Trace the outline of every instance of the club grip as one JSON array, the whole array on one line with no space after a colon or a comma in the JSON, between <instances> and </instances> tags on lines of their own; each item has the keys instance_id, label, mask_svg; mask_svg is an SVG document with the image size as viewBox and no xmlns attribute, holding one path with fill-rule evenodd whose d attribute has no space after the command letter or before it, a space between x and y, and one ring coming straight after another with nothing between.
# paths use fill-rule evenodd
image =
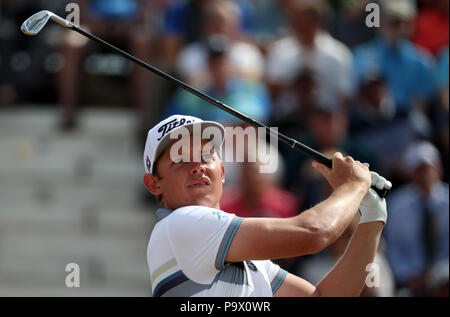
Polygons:
<instances>
[{"instance_id":1,"label":"club grip","mask_svg":"<svg viewBox=\"0 0 450 317\"><path fill-rule=\"evenodd\" d=\"M318 157L316 158L318 162L330 168L331 170L332 166L332 159L322 155L322 157ZM390 189L382 188L384 189L379 189L374 186L371 186L372 189L382 198L386 198L388 195L390 191Z\"/></svg>"}]
</instances>

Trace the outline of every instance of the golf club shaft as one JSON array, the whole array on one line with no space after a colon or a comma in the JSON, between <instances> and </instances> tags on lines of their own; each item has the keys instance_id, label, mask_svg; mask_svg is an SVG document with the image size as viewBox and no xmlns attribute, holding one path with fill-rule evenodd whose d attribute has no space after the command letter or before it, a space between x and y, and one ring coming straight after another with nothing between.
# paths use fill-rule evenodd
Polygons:
<instances>
[{"instance_id":1,"label":"golf club shaft","mask_svg":"<svg viewBox=\"0 0 450 317\"><path fill-rule=\"evenodd\" d=\"M332 169L332 160L326 156L319 152L293 139L288 137L281 133L253 119L230 107L213 98L185 83L152 66L149 64L118 48L72 24L69 28L85 36L119 54L131 61L168 80L172 82L181 88L192 93L207 102L212 104L250 124L257 127L263 127L268 135L273 135L293 149L303 152L318 162ZM389 190L380 190L374 187L373 188L382 199L388 195Z\"/></svg>"},{"instance_id":2,"label":"golf club shaft","mask_svg":"<svg viewBox=\"0 0 450 317\"><path fill-rule=\"evenodd\" d=\"M291 147L305 152L317 161L325 165L330 168L332 167L332 160L324 155L305 145L282 134L259 122L226 105L183 82L152 66L124 51L87 32L73 25L71 29L105 46L128 59L134 62L168 80L175 83L178 86L192 93L202 99L216 106L250 124L257 127L262 127L266 128L268 134L273 134L276 136L282 141Z\"/></svg>"}]
</instances>

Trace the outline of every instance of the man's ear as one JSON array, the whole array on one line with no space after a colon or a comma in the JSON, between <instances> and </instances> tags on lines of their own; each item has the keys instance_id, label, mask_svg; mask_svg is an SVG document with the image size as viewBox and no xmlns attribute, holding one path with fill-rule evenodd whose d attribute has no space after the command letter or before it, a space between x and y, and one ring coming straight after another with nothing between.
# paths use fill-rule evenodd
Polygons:
<instances>
[{"instance_id":1,"label":"man's ear","mask_svg":"<svg viewBox=\"0 0 450 317\"><path fill-rule=\"evenodd\" d=\"M153 194L157 196L161 195L162 194L162 190L159 183L159 178L151 174L145 174L143 178L143 181L146 188Z\"/></svg>"},{"instance_id":2,"label":"man's ear","mask_svg":"<svg viewBox=\"0 0 450 317\"><path fill-rule=\"evenodd\" d=\"M223 161L221 164L221 178L223 185L225 182L225 171Z\"/></svg>"}]
</instances>

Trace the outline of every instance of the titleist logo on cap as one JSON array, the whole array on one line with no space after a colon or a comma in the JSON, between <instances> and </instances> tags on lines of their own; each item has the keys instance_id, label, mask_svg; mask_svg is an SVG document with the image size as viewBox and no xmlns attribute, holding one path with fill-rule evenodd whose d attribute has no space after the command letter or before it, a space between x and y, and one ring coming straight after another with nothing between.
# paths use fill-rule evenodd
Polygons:
<instances>
[{"instance_id":1,"label":"titleist logo on cap","mask_svg":"<svg viewBox=\"0 0 450 317\"><path fill-rule=\"evenodd\" d=\"M196 121L194 120L188 120L185 118L181 118L180 120L176 119L174 119L164 124L160 127L159 127L158 131L160 134L159 138L157 139L158 141L162 139L165 135L177 127Z\"/></svg>"}]
</instances>

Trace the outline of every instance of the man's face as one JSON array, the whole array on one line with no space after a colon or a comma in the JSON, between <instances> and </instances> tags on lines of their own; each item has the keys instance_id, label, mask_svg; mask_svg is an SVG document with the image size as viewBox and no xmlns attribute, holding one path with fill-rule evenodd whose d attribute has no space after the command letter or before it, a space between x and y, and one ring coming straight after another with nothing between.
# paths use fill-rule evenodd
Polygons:
<instances>
[{"instance_id":1,"label":"man's face","mask_svg":"<svg viewBox=\"0 0 450 317\"><path fill-rule=\"evenodd\" d=\"M320 19L314 9L306 4L292 4L286 8L287 10L287 15L295 33L303 43L304 40L307 43L311 44L314 40L316 34L320 28Z\"/></svg>"},{"instance_id":2,"label":"man's face","mask_svg":"<svg viewBox=\"0 0 450 317\"><path fill-rule=\"evenodd\" d=\"M225 54L221 56L211 57L209 60L209 70L212 76L215 85L219 85L226 82L230 74L230 67L229 62Z\"/></svg>"},{"instance_id":3,"label":"man's face","mask_svg":"<svg viewBox=\"0 0 450 317\"><path fill-rule=\"evenodd\" d=\"M411 36L412 28L412 24L413 20L406 18L395 18L383 18L381 22L381 26L380 31L385 38L391 45L395 45L399 40L408 38Z\"/></svg>"},{"instance_id":4,"label":"man's face","mask_svg":"<svg viewBox=\"0 0 450 317\"><path fill-rule=\"evenodd\" d=\"M435 166L428 164L422 164L414 170L412 174L412 178L413 182L417 184L426 194L430 194L434 185L440 181L441 175L441 170L440 166Z\"/></svg>"},{"instance_id":5,"label":"man's face","mask_svg":"<svg viewBox=\"0 0 450 317\"><path fill-rule=\"evenodd\" d=\"M237 15L234 11L232 5L225 3L217 3L211 2L210 6L206 8L206 19L205 32L207 35L218 34L222 34L231 37L238 31L239 27L239 19Z\"/></svg>"},{"instance_id":6,"label":"man's face","mask_svg":"<svg viewBox=\"0 0 450 317\"><path fill-rule=\"evenodd\" d=\"M222 188L224 181L224 166L219 156L213 149L205 154L201 155L202 151L209 140L202 140L201 144L194 146L191 136L189 156L182 152L181 146L178 153L183 154L182 158L171 158L171 148L177 141L172 142L166 149L158 161L157 166L159 177L149 174L144 175L144 182L147 188L154 194L162 196L165 207L174 210L184 206L197 205L220 209L219 203L222 193ZM202 157L201 162L194 162L194 153L197 153L197 157Z\"/></svg>"}]
</instances>

